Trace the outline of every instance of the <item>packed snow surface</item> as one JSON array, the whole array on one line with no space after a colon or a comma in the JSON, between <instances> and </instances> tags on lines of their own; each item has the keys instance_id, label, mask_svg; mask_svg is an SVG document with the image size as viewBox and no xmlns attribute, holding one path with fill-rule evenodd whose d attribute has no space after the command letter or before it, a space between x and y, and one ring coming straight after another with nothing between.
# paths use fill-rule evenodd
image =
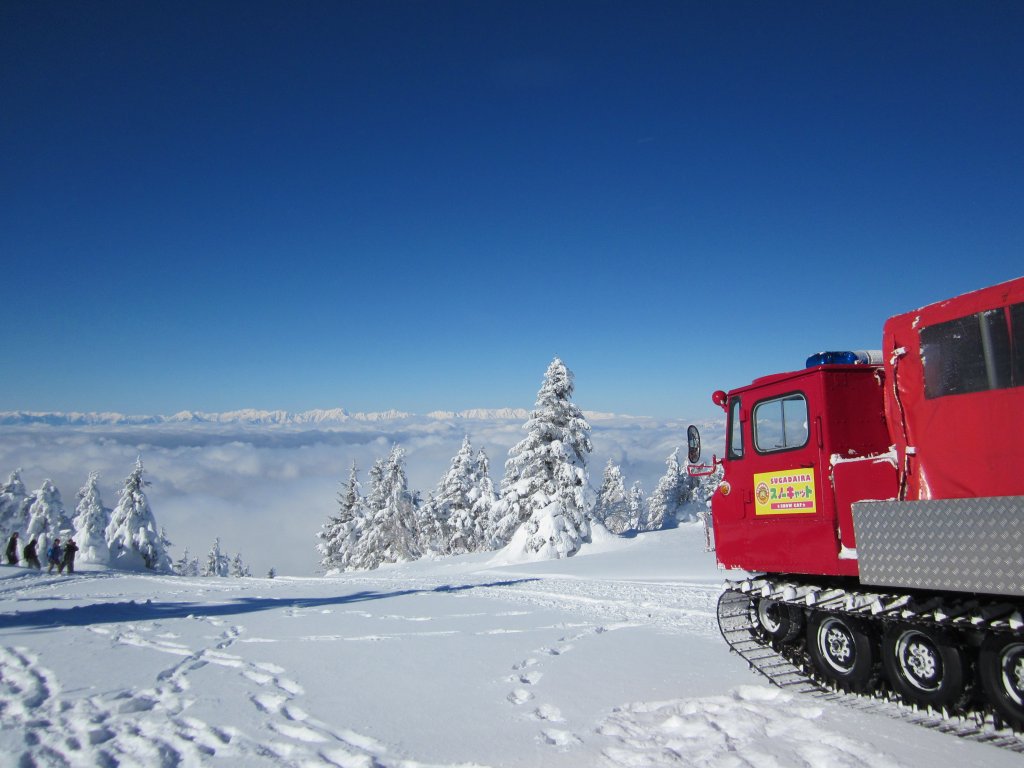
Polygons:
<instances>
[{"instance_id":1,"label":"packed snow surface","mask_svg":"<svg viewBox=\"0 0 1024 768\"><path fill-rule=\"evenodd\" d=\"M1020 756L773 688L748 671L718 635L713 611L723 577L705 551L699 525L627 539L603 538L569 560L512 564L496 552L414 563L325 578L191 578L93 571L58 577L7 565L0 570L0 765L143 766L237 765L362 767L391 766L872 766L1020 765Z\"/></svg>"}]
</instances>

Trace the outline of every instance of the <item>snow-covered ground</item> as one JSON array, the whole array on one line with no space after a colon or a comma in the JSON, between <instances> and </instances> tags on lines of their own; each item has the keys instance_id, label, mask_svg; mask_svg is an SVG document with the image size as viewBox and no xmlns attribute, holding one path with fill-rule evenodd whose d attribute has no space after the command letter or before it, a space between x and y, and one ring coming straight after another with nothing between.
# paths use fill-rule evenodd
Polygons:
<instances>
[{"instance_id":1,"label":"snow-covered ground","mask_svg":"<svg viewBox=\"0 0 1024 768\"><path fill-rule=\"evenodd\" d=\"M779 691L763 684L719 638L713 611L723 576L703 549L703 531L693 524L676 530L597 542L569 560L504 565L493 553L409 564L329 578L198 579L90 571L63 578L7 566L0 570L0 765L119 765L556 766L1017 766L1020 756L885 718Z\"/></svg>"}]
</instances>

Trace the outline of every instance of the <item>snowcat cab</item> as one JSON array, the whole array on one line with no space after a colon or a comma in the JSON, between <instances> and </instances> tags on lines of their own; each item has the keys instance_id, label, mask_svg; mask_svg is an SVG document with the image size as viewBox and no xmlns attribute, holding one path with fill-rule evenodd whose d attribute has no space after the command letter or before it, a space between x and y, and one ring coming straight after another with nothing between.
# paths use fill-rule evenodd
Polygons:
<instances>
[{"instance_id":1,"label":"snowcat cab","mask_svg":"<svg viewBox=\"0 0 1024 768\"><path fill-rule=\"evenodd\" d=\"M857 574L856 545L850 503L863 498L894 498L897 490L895 464L888 452L890 443L884 420L884 373L877 353L863 362L835 362L837 354L812 356L804 370L768 376L728 393L725 462L725 479L713 499L715 545L719 561L725 568L836 576Z\"/></svg>"}]
</instances>

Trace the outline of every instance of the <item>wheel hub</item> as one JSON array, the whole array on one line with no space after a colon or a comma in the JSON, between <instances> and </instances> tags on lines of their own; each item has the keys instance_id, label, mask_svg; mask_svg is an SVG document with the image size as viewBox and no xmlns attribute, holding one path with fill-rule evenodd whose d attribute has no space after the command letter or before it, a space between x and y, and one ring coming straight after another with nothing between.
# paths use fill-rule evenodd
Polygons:
<instances>
[{"instance_id":1,"label":"wheel hub","mask_svg":"<svg viewBox=\"0 0 1024 768\"><path fill-rule=\"evenodd\" d=\"M846 663L849 659L851 654L849 641L845 634L839 630L834 628L828 631L826 641L828 646L829 654L837 661Z\"/></svg>"},{"instance_id":2,"label":"wheel hub","mask_svg":"<svg viewBox=\"0 0 1024 768\"><path fill-rule=\"evenodd\" d=\"M929 680L934 678L936 674L936 660L930 648L920 643L912 643L907 650L906 662L909 668L916 678L923 680Z\"/></svg>"},{"instance_id":3,"label":"wheel hub","mask_svg":"<svg viewBox=\"0 0 1024 768\"><path fill-rule=\"evenodd\" d=\"M757 612L759 623L770 633L774 633L779 631L781 627L781 621L779 616L780 608L776 602L771 600L761 600L758 605Z\"/></svg>"},{"instance_id":4,"label":"wheel hub","mask_svg":"<svg viewBox=\"0 0 1024 768\"><path fill-rule=\"evenodd\" d=\"M1024 644L1013 644L1005 649L1002 656L1002 675L1003 687L1009 697L1019 706L1024 706Z\"/></svg>"},{"instance_id":5,"label":"wheel hub","mask_svg":"<svg viewBox=\"0 0 1024 768\"><path fill-rule=\"evenodd\" d=\"M840 673L847 674L854 667L856 653L852 636L846 626L836 619L828 619L820 627L818 636L819 640L819 646L827 662Z\"/></svg>"},{"instance_id":6,"label":"wheel hub","mask_svg":"<svg viewBox=\"0 0 1024 768\"><path fill-rule=\"evenodd\" d=\"M942 684L943 672L941 658L937 649L931 640L921 633L913 630L901 634L896 645L896 654L902 675L909 684L922 691L937 691Z\"/></svg>"}]
</instances>

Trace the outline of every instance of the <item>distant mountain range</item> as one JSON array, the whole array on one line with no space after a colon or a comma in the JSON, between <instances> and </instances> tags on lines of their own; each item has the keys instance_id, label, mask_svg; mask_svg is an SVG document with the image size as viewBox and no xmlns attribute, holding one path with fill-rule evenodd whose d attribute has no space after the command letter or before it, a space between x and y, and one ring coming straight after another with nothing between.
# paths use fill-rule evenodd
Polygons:
<instances>
[{"instance_id":1,"label":"distant mountain range","mask_svg":"<svg viewBox=\"0 0 1024 768\"><path fill-rule=\"evenodd\" d=\"M440 421L463 420L511 420L522 421L529 418L530 410L521 408L471 409L460 411L432 411L423 416L393 409L379 412L350 412L343 408L333 408L293 412L278 410L243 409L219 413L184 411L171 415L130 415L114 412L50 412L12 411L0 412L0 426L48 425L53 426L122 426L223 424L261 426L325 426L341 424L390 422L416 418ZM603 412L583 411L589 421L600 421L618 418L633 419L638 418Z\"/></svg>"},{"instance_id":2,"label":"distant mountain range","mask_svg":"<svg viewBox=\"0 0 1024 768\"><path fill-rule=\"evenodd\" d=\"M453 420L522 420L529 418L530 411L522 408L476 409L460 411L433 411L421 417L411 413L395 410L365 413L352 413L343 408L295 411L246 409L217 413L182 411L173 415L129 415L113 412L46 412L14 411L0 412L0 425L7 426L36 425L65 426L114 426L226 424L262 426L323 426L349 423L386 422L417 418L442 421ZM615 418L613 413L585 412L587 419L596 420Z\"/></svg>"}]
</instances>

